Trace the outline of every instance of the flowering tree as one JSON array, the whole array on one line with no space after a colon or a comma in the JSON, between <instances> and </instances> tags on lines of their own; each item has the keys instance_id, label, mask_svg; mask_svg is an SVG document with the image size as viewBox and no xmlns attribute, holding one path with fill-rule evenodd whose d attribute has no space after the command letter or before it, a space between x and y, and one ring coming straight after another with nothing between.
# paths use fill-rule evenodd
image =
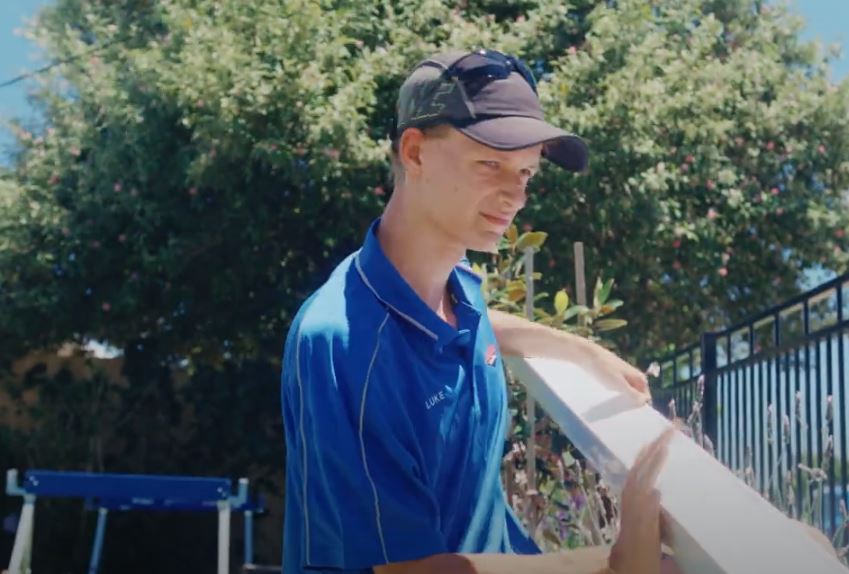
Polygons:
<instances>
[{"instance_id":1,"label":"flowering tree","mask_svg":"<svg viewBox=\"0 0 849 574\"><path fill-rule=\"evenodd\" d=\"M108 3L59 0L41 14L32 32L50 56L68 61L42 77L33 97L43 111L43 125L14 127L17 140L12 169L0 175L0 348L6 355L75 338L98 338L122 348L154 340L164 356L210 366L249 356L276 360L292 312L343 255L353 249L389 195L387 141L396 91L413 62L439 48L483 44L526 56L540 76L540 93L551 120L586 136L594 153L588 174L576 176L545 168L520 223L550 232L543 256L550 291L570 283L570 243L584 240L591 274L603 268L617 282L622 299L638 302L622 312L631 324L618 339L622 350L635 352L689 339L707 323L742 313L793 290L801 272L815 262L836 270L845 265L846 210L839 208L849 175L849 86L833 87L826 79L822 55L799 40L799 28L784 12L750 0L690 0L652 5L641 1L561 3L555 0L501 1L489 0L324 4L302 0L124 2Z\"/></svg>"},{"instance_id":2,"label":"flowering tree","mask_svg":"<svg viewBox=\"0 0 849 574\"><path fill-rule=\"evenodd\" d=\"M519 229L545 229L549 236L536 260L545 273L540 287L554 294L571 283L571 241L585 242L591 285L599 271L616 280L616 295L629 303L616 312L629 325L613 332L623 351L634 353L690 339L699 328L785 296L812 262L842 271L849 246L842 197L849 175L849 84L834 86L827 81L824 56L799 39L800 27L782 10L756 0L683 0L676 2L561 0L388 0L384 2L315 2L311 0L115 0L57 0L42 11L31 32L58 65L39 77L32 97L44 119L36 125L15 124L11 168L0 172L0 360L71 340L97 339L123 349L130 386L105 400L98 385L31 381L56 408L29 407L43 417L34 432L11 441L44 466L97 469L91 445L103 445L106 470L239 473L252 460L256 475L280 482L268 469L280 469L275 394L280 348L294 311L342 257L360 244L363 233L391 194L387 141L397 90L413 63L440 48L486 45L522 55L540 78L540 94L550 120L585 136L593 152L589 173L574 176L546 166L534 184ZM39 537L60 561L65 559L57 539L75 529L56 519L56 534ZM175 391L167 366L182 365L194 374L189 390ZM168 557L155 572L185 571L190 562ZM559 294L548 319L556 322L567 293ZM120 571L144 568L128 554ZM178 436L176 420L192 427ZM84 548L63 537L64 548ZM182 418L190 404L195 419Z\"/></svg>"}]
</instances>

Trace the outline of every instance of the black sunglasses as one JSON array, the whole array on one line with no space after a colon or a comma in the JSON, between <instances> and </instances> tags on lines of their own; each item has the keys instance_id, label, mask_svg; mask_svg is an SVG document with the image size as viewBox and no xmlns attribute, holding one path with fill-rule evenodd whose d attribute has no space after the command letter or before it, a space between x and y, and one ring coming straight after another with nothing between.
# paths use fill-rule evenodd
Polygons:
<instances>
[{"instance_id":1,"label":"black sunglasses","mask_svg":"<svg viewBox=\"0 0 849 574\"><path fill-rule=\"evenodd\" d=\"M520 74L537 94L537 85L534 77L529 67L519 58L493 50L480 49L466 54L453 63L445 72L449 76L457 78L462 84L468 96L472 98L491 82L500 79L505 79L514 71Z\"/></svg>"}]
</instances>

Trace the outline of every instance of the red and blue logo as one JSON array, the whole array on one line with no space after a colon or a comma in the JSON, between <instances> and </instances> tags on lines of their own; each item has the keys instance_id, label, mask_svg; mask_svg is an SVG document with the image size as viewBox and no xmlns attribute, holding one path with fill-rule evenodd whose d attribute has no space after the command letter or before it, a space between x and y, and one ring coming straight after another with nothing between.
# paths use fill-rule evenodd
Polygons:
<instances>
[{"instance_id":1,"label":"red and blue logo","mask_svg":"<svg viewBox=\"0 0 849 574\"><path fill-rule=\"evenodd\" d=\"M497 358L497 352L495 344L491 344L487 347L485 361L488 366L494 366L496 362Z\"/></svg>"}]
</instances>

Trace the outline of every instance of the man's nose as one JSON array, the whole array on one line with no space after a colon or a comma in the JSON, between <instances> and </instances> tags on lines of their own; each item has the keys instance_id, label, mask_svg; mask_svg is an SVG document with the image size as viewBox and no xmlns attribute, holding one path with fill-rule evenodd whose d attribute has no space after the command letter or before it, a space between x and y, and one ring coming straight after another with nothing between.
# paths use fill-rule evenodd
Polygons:
<instances>
[{"instance_id":1,"label":"man's nose","mask_svg":"<svg viewBox=\"0 0 849 574\"><path fill-rule=\"evenodd\" d=\"M527 182L525 178L521 177L517 177L503 185L503 194L517 210L522 209L525 205L527 201Z\"/></svg>"}]
</instances>

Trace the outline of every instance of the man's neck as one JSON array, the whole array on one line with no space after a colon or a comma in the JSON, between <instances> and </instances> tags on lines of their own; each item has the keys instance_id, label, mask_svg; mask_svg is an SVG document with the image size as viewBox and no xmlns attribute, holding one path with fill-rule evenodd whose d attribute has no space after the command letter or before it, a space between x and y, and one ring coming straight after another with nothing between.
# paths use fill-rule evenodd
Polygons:
<instances>
[{"instance_id":1,"label":"man's neck","mask_svg":"<svg viewBox=\"0 0 849 574\"><path fill-rule=\"evenodd\" d=\"M446 288L449 275L454 267L464 254L463 248L438 235L437 231L420 220L408 216L400 206L390 201L382 217L378 230L378 240L385 255L411 287L428 306L451 323L450 308L446 301Z\"/></svg>"}]
</instances>

